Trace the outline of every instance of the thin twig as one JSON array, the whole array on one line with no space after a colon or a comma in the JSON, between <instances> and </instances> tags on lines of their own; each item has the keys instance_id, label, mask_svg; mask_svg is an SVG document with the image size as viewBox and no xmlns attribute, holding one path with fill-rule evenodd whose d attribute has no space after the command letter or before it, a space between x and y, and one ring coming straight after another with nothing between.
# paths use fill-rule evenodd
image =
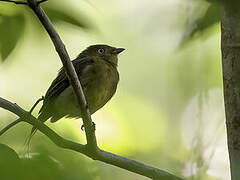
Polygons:
<instances>
[{"instance_id":1,"label":"thin twig","mask_svg":"<svg viewBox=\"0 0 240 180\"><path fill-rule=\"evenodd\" d=\"M44 100L44 96L42 96L42 97L38 99L32 107L29 112L31 114L35 108L38 104L40 102Z\"/></svg>"},{"instance_id":2,"label":"thin twig","mask_svg":"<svg viewBox=\"0 0 240 180\"><path fill-rule=\"evenodd\" d=\"M24 5L28 5L28 3L23 1L19 1L7 0L0 0L0 1L13 3L18 4Z\"/></svg>"},{"instance_id":3,"label":"thin twig","mask_svg":"<svg viewBox=\"0 0 240 180\"><path fill-rule=\"evenodd\" d=\"M19 123L22 122L21 118L18 119L8 125L0 131L0 136L3 134L9 129Z\"/></svg>"}]
</instances>

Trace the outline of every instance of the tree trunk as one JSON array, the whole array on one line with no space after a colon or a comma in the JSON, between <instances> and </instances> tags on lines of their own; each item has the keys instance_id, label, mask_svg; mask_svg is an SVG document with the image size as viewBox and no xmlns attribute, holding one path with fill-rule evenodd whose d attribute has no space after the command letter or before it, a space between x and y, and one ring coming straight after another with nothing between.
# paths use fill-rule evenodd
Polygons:
<instances>
[{"instance_id":1,"label":"tree trunk","mask_svg":"<svg viewBox=\"0 0 240 180\"><path fill-rule=\"evenodd\" d=\"M224 3L222 11L222 22L221 26L222 30L222 36L221 42L222 56L223 76L224 94L225 106L226 120L227 130L228 146L230 162L231 174L232 180L240 180L240 10L231 5Z\"/></svg>"}]
</instances>

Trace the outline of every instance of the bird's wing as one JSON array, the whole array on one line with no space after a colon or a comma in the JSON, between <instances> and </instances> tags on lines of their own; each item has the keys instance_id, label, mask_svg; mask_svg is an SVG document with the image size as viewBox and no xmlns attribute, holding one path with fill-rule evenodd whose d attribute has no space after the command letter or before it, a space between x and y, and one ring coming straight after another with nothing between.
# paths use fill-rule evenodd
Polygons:
<instances>
[{"instance_id":1,"label":"bird's wing","mask_svg":"<svg viewBox=\"0 0 240 180\"><path fill-rule=\"evenodd\" d=\"M69 87L70 83L69 82L66 74L63 68L61 68L57 76L52 83L47 91L45 96L43 105L39 112L41 114L44 109L49 108L46 106L50 105L51 101L52 103L56 97L68 87ZM87 66L93 63L93 61L91 58L85 57L83 58L78 58L72 61L73 65L75 68L77 72L78 77L81 79L82 79L81 77L83 73L82 73Z\"/></svg>"}]
</instances>

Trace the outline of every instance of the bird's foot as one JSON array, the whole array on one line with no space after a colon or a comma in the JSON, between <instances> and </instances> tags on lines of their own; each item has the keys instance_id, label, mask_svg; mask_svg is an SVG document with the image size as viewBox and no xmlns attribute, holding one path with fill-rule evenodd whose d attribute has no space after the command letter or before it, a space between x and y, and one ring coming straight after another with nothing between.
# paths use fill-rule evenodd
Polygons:
<instances>
[{"instance_id":1,"label":"bird's foot","mask_svg":"<svg viewBox=\"0 0 240 180\"><path fill-rule=\"evenodd\" d=\"M96 125L92 120L92 126L94 132L96 129Z\"/></svg>"},{"instance_id":2,"label":"bird's foot","mask_svg":"<svg viewBox=\"0 0 240 180\"><path fill-rule=\"evenodd\" d=\"M84 131L84 123L81 127L81 130Z\"/></svg>"},{"instance_id":3,"label":"bird's foot","mask_svg":"<svg viewBox=\"0 0 240 180\"><path fill-rule=\"evenodd\" d=\"M95 132L96 129L96 125L92 120L92 127ZM81 127L81 130L84 131L85 130L84 123Z\"/></svg>"}]
</instances>

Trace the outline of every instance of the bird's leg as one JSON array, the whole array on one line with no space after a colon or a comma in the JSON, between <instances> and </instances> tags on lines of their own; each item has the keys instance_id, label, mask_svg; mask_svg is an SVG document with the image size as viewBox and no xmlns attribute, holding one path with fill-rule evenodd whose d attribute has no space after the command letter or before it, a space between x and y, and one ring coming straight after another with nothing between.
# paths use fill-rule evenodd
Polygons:
<instances>
[{"instance_id":1,"label":"bird's leg","mask_svg":"<svg viewBox=\"0 0 240 180\"><path fill-rule=\"evenodd\" d=\"M85 109L89 109L89 105L88 102L86 102L85 107Z\"/></svg>"},{"instance_id":2,"label":"bird's leg","mask_svg":"<svg viewBox=\"0 0 240 180\"><path fill-rule=\"evenodd\" d=\"M92 120L92 125L94 132L96 129L96 125ZM85 108L85 109L89 110L89 105L86 101ZM81 127L81 129L83 132L85 127L84 126L84 123Z\"/></svg>"}]
</instances>

